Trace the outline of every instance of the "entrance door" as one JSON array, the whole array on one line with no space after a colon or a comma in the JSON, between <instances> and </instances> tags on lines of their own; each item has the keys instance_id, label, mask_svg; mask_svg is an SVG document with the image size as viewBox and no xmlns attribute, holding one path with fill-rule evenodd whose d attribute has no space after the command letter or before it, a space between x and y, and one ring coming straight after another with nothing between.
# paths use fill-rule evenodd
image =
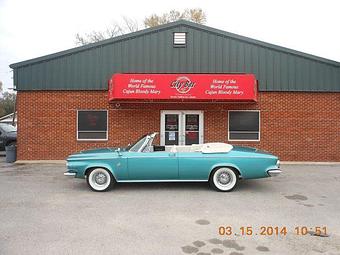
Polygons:
<instances>
[{"instance_id":1,"label":"entrance door","mask_svg":"<svg viewBox=\"0 0 340 255\"><path fill-rule=\"evenodd\" d=\"M185 145L198 144L203 143L203 111L161 111L161 129L160 139L161 145Z\"/></svg>"}]
</instances>

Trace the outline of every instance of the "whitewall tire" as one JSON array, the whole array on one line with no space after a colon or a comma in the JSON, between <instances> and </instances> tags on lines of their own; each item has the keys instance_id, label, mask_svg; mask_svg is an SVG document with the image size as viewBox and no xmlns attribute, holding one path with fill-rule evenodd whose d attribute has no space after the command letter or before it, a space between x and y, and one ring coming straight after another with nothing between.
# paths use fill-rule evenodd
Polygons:
<instances>
[{"instance_id":1,"label":"whitewall tire","mask_svg":"<svg viewBox=\"0 0 340 255\"><path fill-rule=\"evenodd\" d=\"M234 189L238 182L239 177L237 172L235 170L228 167L221 167L216 169L212 172L212 173L209 181L211 186L217 190L222 192L226 192L230 191Z\"/></svg>"},{"instance_id":2,"label":"whitewall tire","mask_svg":"<svg viewBox=\"0 0 340 255\"><path fill-rule=\"evenodd\" d=\"M90 170L88 174L86 179L89 186L93 191L102 192L110 190L113 186L115 182L115 181L111 172L106 169L102 168L95 168L91 170Z\"/></svg>"}]
</instances>

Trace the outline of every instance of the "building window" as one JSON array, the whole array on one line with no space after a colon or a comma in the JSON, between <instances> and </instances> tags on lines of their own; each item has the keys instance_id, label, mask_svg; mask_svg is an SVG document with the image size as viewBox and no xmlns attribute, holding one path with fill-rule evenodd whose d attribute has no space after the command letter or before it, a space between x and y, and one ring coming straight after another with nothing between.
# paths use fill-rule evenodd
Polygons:
<instances>
[{"instance_id":1,"label":"building window","mask_svg":"<svg viewBox=\"0 0 340 255\"><path fill-rule=\"evenodd\" d=\"M243 141L260 141L260 111L250 110L248 111L228 111L228 140Z\"/></svg>"},{"instance_id":2,"label":"building window","mask_svg":"<svg viewBox=\"0 0 340 255\"><path fill-rule=\"evenodd\" d=\"M177 32L173 33L173 42L174 46L179 47L185 47L186 45L186 32Z\"/></svg>"},{"instance_id":3,"label":"building window","mask_svg":"<svg viewBox=\"0 0 340 255\"><path fill-rule=\"evenodd\" d=\"M107 110L77 110L77 140L108 140L108 114Z\"/></svg>"}]
</instances>

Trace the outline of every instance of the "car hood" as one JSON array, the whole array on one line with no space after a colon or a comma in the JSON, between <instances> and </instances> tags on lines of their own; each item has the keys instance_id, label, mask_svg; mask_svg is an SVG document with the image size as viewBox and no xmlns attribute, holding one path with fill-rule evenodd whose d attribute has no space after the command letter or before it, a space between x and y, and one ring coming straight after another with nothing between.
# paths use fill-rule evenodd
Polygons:
<instances>
[{"instance_id":1,"label":"car hood","mask_svg":"<svg viewBox=\"0 0 340 255\"><path fill-rule=\"evenodd\" d=\"M106 158L109 155L107 154L111 154L110 156L110 158L112 154L116 153L117 148L102 148L98 149L93 149L81 151L68 156L67 160L74 160L89 159L93 158L98 159L104 157L102 158Z\"/></svg>"}]
</instances>

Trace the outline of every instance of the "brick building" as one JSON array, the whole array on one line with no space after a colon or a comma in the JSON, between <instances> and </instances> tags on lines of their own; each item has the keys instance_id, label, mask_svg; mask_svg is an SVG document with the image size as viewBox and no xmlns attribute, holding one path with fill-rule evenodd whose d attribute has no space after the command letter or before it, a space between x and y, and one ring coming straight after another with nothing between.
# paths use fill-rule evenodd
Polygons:
<instances>
[{"instance_id":1,"label":"brick building","mask_svg":"<svg viewBox=\"0 0 340 255\"><path fill-rule=\"evenodd\" d=\"M156 131L160 133L159 143L163 145L200 143L217 141L260 148L271 152L288 161L340 161L340 63L185 21L180 21L148 29L49 55L13 64L14 82L17 92L18 130L18 160L63 159L69 154L87 148L125 145L132 142L145 133ZM190 97L159 97L141 93L137 98L128 94L118 97L112 96L112 89L128 87L133 85L121 82L108 85L108 80L125 75L131 81L137 77L154 77L156 73L160 79L157 85L161 94L171 85L162 80L174 76L174 80L187 79L182 85L194 87L199 94L212 84L196 83L196 77L213 77L214 82L229 77L231 81L252 74L258 84L247 84L245 91L255 92L247 101L237 96L216 97L208 95ZM182 96L187 91L179 91ZM240 88L245 85L240 81Z\"/></svg>"}]
</instances>

